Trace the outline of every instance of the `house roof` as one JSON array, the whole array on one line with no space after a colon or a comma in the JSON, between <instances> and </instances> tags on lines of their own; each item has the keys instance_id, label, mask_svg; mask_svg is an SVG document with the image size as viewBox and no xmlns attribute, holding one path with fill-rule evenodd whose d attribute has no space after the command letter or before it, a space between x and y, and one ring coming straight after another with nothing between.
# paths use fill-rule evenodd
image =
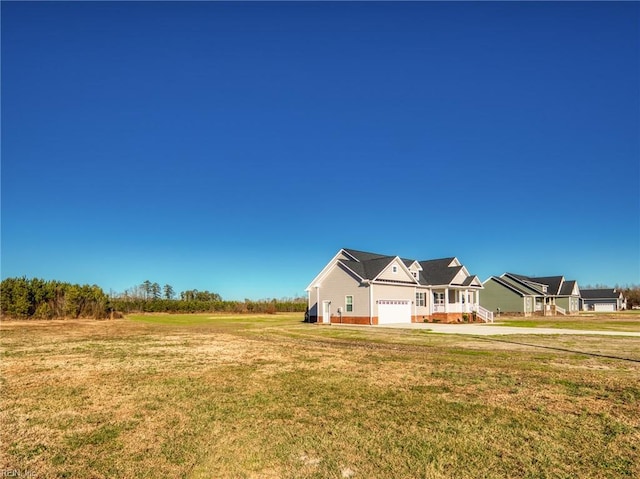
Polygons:
<instances>
[{"instance_id":1,"label":"house roof","mask_svg":"<svg viewBox=\"0 0 640 479\"><path fill-rule=\"evenodd\" d=\"M581 289L581 297L584 299L618 299L621 293L616 291L615 289Z\"/></svg>"},{"instance_id":2,"label":"house roof","mask_svg":"<svg viewBox=\"0 0 640 479\"><path fill-rule=\"evenodd\" d=\"M568 296L572 295L574 288L578 281L573 280L566 281L563 276L537 277L532 277L511 273L506 273L502 275L503 279L509 279L514 280L522 285L534 290L543 295L556 296ZM543 286L546 286L546 291L544 290Z\"/></svg>"},{"instance_id":3,"label":"house roof","mask_svg":"<svg viewBox=\"0 0 640 479\"><path fill-rule=\"evenodd\" d=\"M342 250L349 256L350 256L354 259L359 262L369 261L370 260L382 258L388 258L392 259L394 256L385 255L367 252L360 251L356 250L343 248Z\"/></svg>"},{"instance_id":4,"label":"house roof","mask_svg":"<svg viewBox=\"0 0 640 479\"><path fill-rule=\"evenodd\" d=\"M547 294L552 295L559 295L564 280L564 276L553 276L551 277L530 277L530 280L537 283L547 285L548 287Z\"/></svg>"},{"instance_id":5,"label":"house roof","mask_svg":"<svg viewBox=\"0 0 640 479\"><path fill-rule=\"evenodd\" d=\"M511 278L507 272L502 277L498 277L494 276L490 277L487 281L492 280L501 285L513 291L522 296L543 296L544 294L538 289L531 286L516 278Z\"/></svg>"},{"instance_id":6,"label":"house roof","mask_svg":"<svg viewBox=\"0 0 640 479\"><path fill-rule=\"evenodd\" d=\"M441 285L450 284L463 267L461 266L450 266L455 258L443 258L434 260L420 261L419 263L423 269L420 276L424 280L424 284Z\"/></svg>"},{"instance_id":7,"label":"house roof","mask_svg":"<svg viewBox=\"0 0 640 479\"><path fill-rule=\"evenodd\" d=\"M574 288L577 283L578 282L574 280L570 280L568 281L564 281L561 288L559 295L564 296L568 296L572 295Z\"/></svg>"},{"instance_id":8,"label":"house roof","mask_svg":"<svg viewBox=\"0 0 640 479\"><path fill-rule=\"evenodd\" d=\"M538 283L531 281L528 277L511 273L505 273L500 277L502 281L506 282L513 287L523 294L530 295L545 295L544 288L545 284Z\"/></svg>"},{"instance_id":9,"label":"house roof","mask_svg":"<svg viewBox=\"0 0 640 479\"><path fill-rule=\"evenodd\" d=\"M394 259L394 257L387 256L361 261L340 260L338 261L357 274L362 278L372 280L378 276Z\"/></svg>"},{"instance_id":10,"label":"house roof","mask_svg":"<svg viewBox=\"0 0 640 479\"><path fill-rule=\"evenodd\" d=\"M465 270L454 257L422 261L417 261L413 259L403 258L399 258L406 268L410 267L412 264L417 262L422 269L419 273L418 278L419 285L450 285L459 273L460 271ZM399 257L343 248L342 250L346 256L353 259L340 259L337 261L346 267L363 279L368 280L373 280L393 261ZM472 285L476 276L467 274L462 282L454 285L477 287Z\"/></svg>"},{"instance_id":11,"label":"house roof","mask_svg":"<svg viewBox=\"0 0 640 479\"><path fill-rule=\"evenodd\" d=\"M470 275L472 276L468 276L463 282L462 285L465 286L469 286L475 281L473 280L478 280L478 282L480 282L478 276L476 275Z\"/></svg>"}]
</instances>

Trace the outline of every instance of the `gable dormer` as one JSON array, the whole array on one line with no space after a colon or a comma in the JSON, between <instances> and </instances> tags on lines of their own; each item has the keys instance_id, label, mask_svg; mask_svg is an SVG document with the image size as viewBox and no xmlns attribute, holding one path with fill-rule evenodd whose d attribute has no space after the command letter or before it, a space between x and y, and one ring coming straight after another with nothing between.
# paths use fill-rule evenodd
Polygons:
<instances>
[{"instance_id":1,"label":"gable dormer","mask_svg":"<svg viewBox=\"0 0 640 479\"><path fill-rule=\"evenodd\" d=\"M463 284L469 275L467 271L466 271L463 266L458 272L451 281L451 284L459 284L457 285Z\"/></svg>"},{"instance_id":2,"label":"gable dormer","mask_svg":"<svg viewBox=\"0 0 640 479\"><path fill-rule=\"evenodd\" d=\"M408 264L410 262L406 260L404 260L405 265L407 265L409 270L414 278L417 280L419 280L420 271L422 271L422 267L420 265L417 261L413 261L412 263Z\"/></svg>"},{"instance_id":3,"label":"gable dormer","mask_svg":"<svg viewBox=\"0 0 640 479\"><path fill-rule=\"evenodd\" d=\"M404 282L418 282L417 276L414 276L410 268L407 268L400 258L396 257L376 276L375 280ZM416 269L414 272L418 272Z\"/></svg>"}]
</instances>

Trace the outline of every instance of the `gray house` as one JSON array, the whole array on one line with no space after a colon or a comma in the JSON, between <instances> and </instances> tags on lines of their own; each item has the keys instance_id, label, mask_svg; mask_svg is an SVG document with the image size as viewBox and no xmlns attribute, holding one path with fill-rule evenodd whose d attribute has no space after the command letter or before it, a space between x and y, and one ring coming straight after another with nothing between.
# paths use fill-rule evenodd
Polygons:
<instances>
[{"instance_id":1,"label":"gray house","mask_svg":"<svg viewBox=\"0 0 640 479\"><path fill-rule=\"evenodd\" d=\"M518 313L526 316L537 315L573 314L579 312L580 302L580 290L575 280L565 280L563 276L539 277L531 277L510 273L505 273L499 277L492 276L483 283L484 289L482 298L480 303L483 308L495 312Z\"/></svg>"},{"instance_id":2,"label":"gray house","mask_svg":"<svg viewBox=\"0 0 640 479\"><path fill-rule=\"evenodd\" d=\"M626 300L621 292L614 289L583 289L581 291L582 309L586 311L617 311L626 309Z\"/></svg>"},{"instance_id":3,"label":"gray house","mask_svg":"<svg viewBox=\"0 0 640 479\"><path fill-rule=\"evenodd\" d=\"M423 261L342 248L312 281L306 289L308 296L308 313L310 321L324 323L377 324L434 321L452 322L475 318L492 321L492 313L480 307L479 301L482 285L477 276L470 275L466 268L455 257Z\"/></svg>"}]
</instances>

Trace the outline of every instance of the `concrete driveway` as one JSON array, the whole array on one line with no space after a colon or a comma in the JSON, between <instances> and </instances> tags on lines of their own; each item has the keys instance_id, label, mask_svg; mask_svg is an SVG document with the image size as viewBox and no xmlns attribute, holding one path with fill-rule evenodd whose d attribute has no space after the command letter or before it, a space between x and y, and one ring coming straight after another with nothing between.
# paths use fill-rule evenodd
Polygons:
<instances>
[{"instance_id":1,"label":"concrete driveway","mask_svg":"<svg viewBox=\"0 0 640 479\"><path fill-rule=\"evenodd\" d=\"M538 328L501 326L497 324L474 323L470 324L452 324L430 323L412 323L408 324L391 324L371 326L377 328L418 329L424 329L436 333L474 335L478 336L527 334L548 335L568 334L571 335L591 335L614 336L631 336L640 337L640 332L607 331L582 330L547 328Z\"/></svg>"}]
</instances>

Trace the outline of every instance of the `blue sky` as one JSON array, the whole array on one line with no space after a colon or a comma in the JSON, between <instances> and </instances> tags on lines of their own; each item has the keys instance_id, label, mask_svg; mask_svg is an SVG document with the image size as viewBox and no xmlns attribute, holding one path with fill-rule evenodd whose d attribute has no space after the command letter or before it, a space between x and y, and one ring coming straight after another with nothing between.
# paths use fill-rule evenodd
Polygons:
<instances>
[{"instance_id":1,"label":"blue sky","mask_svg":"<svg viewBox=\"0 0 640 479\"><path fill-rule=\"evenodd\" d=\"M341 247L422 259L455 256L482 279L508 271L535 276L564 275L583 284L640 283L640 5L636 2L379 3L49 2L2 2L2 277L25 276L95 284L118 292L149 279L182 290L193 288L218 292L226 299L297 296Z\"/></svg>"}]
</instances>

